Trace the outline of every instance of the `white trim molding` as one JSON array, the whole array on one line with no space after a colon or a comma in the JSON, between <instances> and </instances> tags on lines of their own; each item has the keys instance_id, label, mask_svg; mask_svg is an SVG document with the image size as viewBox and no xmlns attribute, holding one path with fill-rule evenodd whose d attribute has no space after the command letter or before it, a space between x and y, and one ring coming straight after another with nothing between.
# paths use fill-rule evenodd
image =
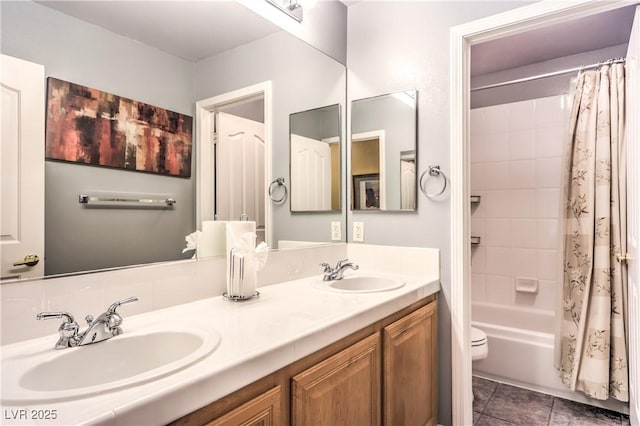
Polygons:
<instances>
[{"instance_id":1,"label":"white trim molding","mask_svg":"<svg viewBox=\"0 0 640 426\"><path fill-rule=\"evenodd\" d=\"M450 109L451 161L450 177L451 181L451 307L452 357L452 425L465 425L473 423L471 392L472 391L470 341L470 212L469 139L470 79L470 50L472 45L516 34L554 24L561 24L571 20L637 4L637 1L627 0L605 2L597 0L583 0L563 1L547 0L454 27L450 35Z\"/></svg>"}]
</instances>

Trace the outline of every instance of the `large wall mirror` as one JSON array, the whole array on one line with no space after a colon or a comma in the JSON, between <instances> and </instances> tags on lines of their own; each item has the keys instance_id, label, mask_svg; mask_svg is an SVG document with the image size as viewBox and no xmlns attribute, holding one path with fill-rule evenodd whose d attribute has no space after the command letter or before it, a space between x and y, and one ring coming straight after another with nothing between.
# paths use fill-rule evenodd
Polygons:
<instances>
[{"instance_id":1,"label":"large wall mirror","mask_svg":"<svg viewBox=\"0 0 640 426\"><path fill-rule=\"evenodd\" d=\"M193 2L187 6L180 2L1 2L0 42L3 54L44 65L46 77L53 77L184 114L195 116L195 102L266 81L272 82L271 122L270 137L273 145L271 155L267 161L272 177L289 177L289 119L291 114L337 104L344 114L346 87L346 71L343 65L236 2ZM45 161L45 235L44 274L48 276L190 258L194 252L182 253L186 235L199 228L196 218L196 181L195 166L200 153L193 149L191 177L177 177L50 161ZM278 248L280 240L331 243L331 222L338 221L346 227L346 214L341 208L320 214L292 215L288 201L280 205L270 205L271 248ZM171 209L89 209L78 203L78 194L104 192L166 195L176 199L176 204ZM174 33L181 36L169 39L164 29L180 26ZM336 136L344 140L344 127L342 123ZM231 109L224 113L242 115L239 111ZM194 149L197 123L194 116ZM151 27L149 16L158 18ZM111 17L110 23L104 20L105 15ZM187 34L194 38L189 44Z\"/></svg>"},{"instance_id":2,"label":"large wall mirror","mask_svg":"<svg viewBox=\"0 0 640 426\"><path fill-rule=\"evenodd\" d=\"M290 115L290 127L291 205L291 212L298 212L339 211L341 207L341 127L340 104L295 113Z\"/></svg>"},{"instance_id":3,"label":"large wall mirror","mask_svg":"<svg viewBox=\"0 0 640 426\"><path fill-rule=\"evenodd\" d=\"M351 205L352 210L379 211L414 211L416 206L417 182L416 178L417 164L416 148L417 144L417 90L409 90L353 101L351 108L351 153L350 182L352 190Z\"/></svg>"}]
</instances>

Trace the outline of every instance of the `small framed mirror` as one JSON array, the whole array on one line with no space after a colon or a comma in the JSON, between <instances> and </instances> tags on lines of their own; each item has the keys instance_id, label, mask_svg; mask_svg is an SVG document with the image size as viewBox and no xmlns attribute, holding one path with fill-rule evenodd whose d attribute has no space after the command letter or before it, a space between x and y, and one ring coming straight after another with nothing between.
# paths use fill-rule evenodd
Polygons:
<instances>
[{"instance_id":1,"label":"small framed mirror","mask_svg":"<svg viewBox=\"0 0 640 426\"><path fill-rule=\"evenodd\" d=\"M340 173L341 165L341 133L340 104L323 107L291 114L290 119L290 206L292 212L311 212L334 211L341 209L341 177Z\"/></svg>"},{"instance_id":2,"label":"small framed mirror","mask_svg":"<svg viewBox=\"0 0 640 426\"><path fill-rule=\"evenodd\" d=\"M417 158L416 154L417 140L417 90L410 90L352 101L351 122L351 157L350 180L352 186L351 209L373 211L416 211L417 188Z\"/></svg>"}]
</instances>

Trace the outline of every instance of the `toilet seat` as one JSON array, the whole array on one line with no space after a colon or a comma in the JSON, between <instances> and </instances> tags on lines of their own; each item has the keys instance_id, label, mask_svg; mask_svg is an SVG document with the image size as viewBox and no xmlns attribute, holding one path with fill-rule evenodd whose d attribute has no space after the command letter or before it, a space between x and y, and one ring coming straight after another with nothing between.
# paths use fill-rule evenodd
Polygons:
<instances>
[{"instance_id":1,"label":"toilet seat","mask_svg":"<svg viewBox=\"0 0 640 426\"><path fill-rule=\"evenodd\" d=\"M471 327L471 338L472 346L478 346L483 345L487 343L487 338L486 333L479 329L474 327Z\"/></svg>"},{"instance_id":2,"label":"toilet seat","mask_svg":"<svg viewBox=\"0 0 640 426\"><path fill-rule=\"evenodd\" d=\"M488 340L485 332L475 327L471 327L471 345L472 361L481 360L486 358L488 354Z\"/></svg>"}]
</instances>

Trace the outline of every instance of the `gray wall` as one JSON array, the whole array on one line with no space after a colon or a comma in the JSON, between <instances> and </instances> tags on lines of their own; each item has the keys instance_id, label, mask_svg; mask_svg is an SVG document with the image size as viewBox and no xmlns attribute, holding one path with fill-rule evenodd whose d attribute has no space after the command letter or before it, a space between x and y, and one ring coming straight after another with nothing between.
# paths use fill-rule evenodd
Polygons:
<instances>
[{"instance_id":1,"label":"gray wall","mask_svg":"<svg viewBox=\"0 0 640 426\"><path fill-rule=\"evenodd\" d=\"M439 164L447 175L450 167L449 116L449 41L451 27L523 5L519 2L361 2L349 7L348 24L348 100L415 88L419 91L418 142L418 170L420 174L429 165ZM442 200L432 201L420 195L418 199L418 211L414 213L348 212L348 236L353 221L364 221L364 241L371 244L435 247L441 250L441 274L442 290L439 307L439 424L451 424L451 368L450 313L448 302L452 285L460 285L450 281L450 205L447 192Z\"/></svg>"},{"instance_id":2,"label":"gray wall","mask_svg":"<svg viewBox=\"0 0 640 426\"><path fill-rule=\"evenodd\" d=\"M289 114L338 103L343 104L345 96L345 67L290 34L283 31L196 63L194 77L194 93L197 100L204 99L268 80L272 80L273 121L274 119L272 166L273 178L284 177L289 183ZM277 240L330 241L330 221L342 221L344 230L345 215L338 213L291 214L289 201L281 205L272 204L274 233L274 242L269 242L274 249Z\"/></svg>"},{"instance_id":3,"label":"gray wall","mask_svg":"<svg viewBox=\"0 0 640 426\"><path fill-rule=\"evenodd\" d=\"M337 105L324 107L319 109L292 114L290 122L290 133L299 135L318 140L341 136L341 124L340 109Z\"/></svg>"},{"instance_id":4,"label":"gray wall","mask_svg":"<svg viewBox=\"0 0 640 426\"><path fill-rule=\"evenodd\" d=\"M301 32L293 31L291 32L344 65L347 61L347 18L348 14L347 7L339 1L328 2L326 1L318 1L313 9L307 10L307 18L303 23Z\"/></svg>"},{"instance_id":5,"label":"gray wall","mask_svg":"<svg viewBox=\"0 0 640 426\"><path fill-rule=\"evenodd\" d=\"M45 168L45 268L47 274L181 258L185 235L195 230L194 197L194 170L192 165L192 178L188 179L48 161ZM192 80L193 64L139 43L32 2L3 2L1 6L1 53L45 65L46 75L91 87L193 116ZM173 210L109 210L83 209L77 201L78 194L95 190L134 193L168 193L178 201Z\"/></svg>"}]
</instances>

